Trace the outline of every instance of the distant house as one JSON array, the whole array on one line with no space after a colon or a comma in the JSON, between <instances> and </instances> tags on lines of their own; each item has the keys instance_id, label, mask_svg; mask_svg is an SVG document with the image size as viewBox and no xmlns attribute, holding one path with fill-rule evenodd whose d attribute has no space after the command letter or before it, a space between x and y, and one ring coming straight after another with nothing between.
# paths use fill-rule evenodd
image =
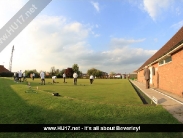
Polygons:
<instances>
[{"instance_id":1,"label":"distant house","mask_svg":"<svg viewBox=\"0 0 183 138\"><path fill-rule=\"evenodd\" d=\"M127 74L127 78L129 74L129 79L137 79L137 73L135 72L134 72Z\"/></svg>"},{"instance_id":2,"label":"distant house","mask_svg":"<svg viewBox=\"0 0 183 138\"><path fill-rule=\"evenodd\" d=\"M5 73L10 73L10 71L3 66L5 65L0 65L0 73L7 72Z\"/></svg>"},{"instance_id":3,"label":"distant house","mask_svg":"<svg viewBox=\"0 0 183 138\"><path fill-rule=\"evenodd\" d=\"M116 78L121 78L122 76L122 74L120 73L115 74L113 77Z\"/></svg>"},{"instance_id":4,"label":"distant house","mask_svg":"<svg viewBox=\"0 0 183 138\"><path fill-rule=\"evenodd\" d=\"M139 82L145 83L143 72L144 72L144 68L145 66L149 66L150 72L150 83L151 87L153 87L168 91L177 95L182 96L183 96L183 27L181 27L179 31L160 49L151 57L140 67L137 70L137 78Z\"/></svg>"},{"instance_id":5,"label":"distant house","mask_svg":"<svg viewBox=\"0 0 183 138\"><path fill-rule=\"evenodd\" d=\"M83 73L82 76L82 78L88 78L90 76L86 73Z\"/></svg>"}]
</instances>

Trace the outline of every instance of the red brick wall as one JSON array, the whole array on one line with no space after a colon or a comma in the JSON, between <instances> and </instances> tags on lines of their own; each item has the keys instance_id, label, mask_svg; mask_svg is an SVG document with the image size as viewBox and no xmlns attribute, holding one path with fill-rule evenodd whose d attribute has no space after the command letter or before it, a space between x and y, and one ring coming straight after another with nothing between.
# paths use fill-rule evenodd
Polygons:
<instances>
[{"instance_id":1,"label":"red brick wall","mask_svg":"<svg viewBox=\"0 0 183 138\"><path fill-rule=\"evenodd\" d=\"M183 49L178 52L172 55L172 61L166 64L159 66L158 63L152 65L155 69L156 71L154 76L152 76L152 86L156 88L161 88L159 89L165 90L171 92L180 96L182 96L183 88ZM138 73L138 81L141 82L145 83L143 74L143 70L139 72ZM158 86L158 82L159 80L159 84ZM159 73L159 78L158 76Z\"/></svg>"},{"instance_id":2,"label":"red brick wall","mask_svg":"<svg viewBox=\"0 0 183 138\"><path fill-rule=\"evenodd\" d=\"M141 71L137 73L137 80L140 82L145 83L144 76L143 72L144 74L144 70L141 70Z\"/></svg>"},{"instance_id":3,"label":"red brick wall","mask_svg":"<svg viewBox=\"0 0 183 138\"><path fill-rule=\"evenodd\" d=\"M169 63L161 66L159 66L159 88L162 89L163 89L176 94L180 96L182 96L183 88L183 49L177 53L173 55L172 56L172 62Z\"/></svg>"}]
</instances>

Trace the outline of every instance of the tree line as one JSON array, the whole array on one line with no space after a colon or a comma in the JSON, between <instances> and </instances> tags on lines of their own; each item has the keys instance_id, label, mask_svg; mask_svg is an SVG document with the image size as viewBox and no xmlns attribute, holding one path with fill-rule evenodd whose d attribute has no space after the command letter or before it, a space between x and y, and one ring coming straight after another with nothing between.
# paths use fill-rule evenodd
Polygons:
<instances>
[{"instance_id":1,"label":"tree line","mask_svg":"<svg viewBox=\"0 0 183 138\"><path fill-rule=\"evenodd\" d=\"M80 78L81 77L83 76L82 70L81 72L79 69L79 68L78 64L73 64L72 68L63 69L61 70L57 69L53 66L54 67L51 67L49 72L43 71L46 73L46 77L51 78L49 77L56 76L58 77L56 78L62 78L63 74L65 73L67 78L71 78L73 77L73 73L76 72ZM90 70L89 68L86 75L88 76L92 75L96 77L101 77L106 75L105 73L100 70L99 70L95 68L91 68ZM34 73L36 78L40 78L39 77L40 72L39 72L35 69L31 70L25 70L25 73L27 77L30 77L32 73Z\"/></svg>"},{"instance_id":2,"label":"tree line","mask_svg":"<svg viewBox=\"0 0 183 138\"><path fill-rule=\"evenodd\" d=\"M93 77L102 78L114 78L114 77L116 74L121 75L121 79L122 78L122 74L113 72L107 73L102 71L95 68L91 68L87 70L86 74L83 74L82 71L79 70L79 68L78 64L73 64L72 68L69 68L60 70L55 68L54 66L50 68L50 71L46 72L47 71L42 71L46 73L46 77L49 78L51 78L53 76L57 76L57 78L62 78L64 73L65 73L67 78L71 78L73 77L73 73L76 72L78 75L78 77L88 78L91 75L95 76ZM32 74L34 73L36 78L39 78L40 76L40 72L39 72L35 69L31 70L26 70L24 71L26 76L27 77L31 77L31 73ZM13 76L13 72L2 72L1 74L0 72L0 77L9 77ZM132 76L131 74L130 77L135 78L137 78L136 75ZM125 74L127 73L123 74L125 77L125 79L127 74Z\"/></svg>"}]
</instances>

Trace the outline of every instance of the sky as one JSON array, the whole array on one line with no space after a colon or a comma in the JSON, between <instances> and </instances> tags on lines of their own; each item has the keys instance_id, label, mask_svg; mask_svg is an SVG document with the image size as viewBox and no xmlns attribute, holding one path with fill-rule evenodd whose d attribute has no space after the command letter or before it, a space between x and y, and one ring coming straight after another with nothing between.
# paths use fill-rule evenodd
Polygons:
<instances>
[{"instance_id":1,"label":"sky","mask_svg":"<svg viewBox=\"0 0 183 138\"><path fill-rule=\"evenodd\" d=\"M13 72L35 69L38 71L50 71L51 66L61 70L72 66L74 64L78 64L79 70L85 73L91 68L95 68L108 73L112 72L119 73L131 73L136 70L158 50L168 42L183 25L183 0L103 0L52 0L52 2L46 7L42 11L34 20L27 25L25 29L14 38L0 53L0 65L4 65L8 70L12 47L14 45L15 49L13 54L12 69ZM29 1L27 0L0 0L0 29Z\"/></svg>"}]
</instances>

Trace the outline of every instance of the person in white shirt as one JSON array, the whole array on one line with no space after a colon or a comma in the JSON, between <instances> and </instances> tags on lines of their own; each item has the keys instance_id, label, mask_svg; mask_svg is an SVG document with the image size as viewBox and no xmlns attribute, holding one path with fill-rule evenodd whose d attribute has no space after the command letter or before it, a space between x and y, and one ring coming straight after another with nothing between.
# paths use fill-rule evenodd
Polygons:
<instances>
[{"instance_id":1,"label":"person in white shirt","mask_svg":"<svg viewBox=\"0 0 183 138\"><path fill-rule=\"evenodd\" d=\"M92 75L90 75L90 84L92 84L94 80L94 76Z\"/></svg>"},{"instance_id":2,"label":"person in white shirt","mask_svg":"<svg viewBox=\"0 0 183 138\"><path fill-rule=\"evenodd\" d=\"M40 74L42 84L41 82L42 86L44 81L44 86L45 84L45 75L43 71L42 70Z\"/></svg>"},{"instance_id":3,"label":"person in white shirt","mask_svg":"<svg viewBox=\"0 0 183 138\"><path fill-rule=\"evenodd\" d=\"M21 70L20 70L18 75L19 79L20 83L21 82L22 74Z\"/></svg>"},{"instance_id":4,"label":"person in white shirt","mask_svg":"<svg viewBox=\"0 0 183 138\"><path fill-rule=\"evenodd\" d=\"M65 83L66 74L64 72L63 76L64 82Z\"/></svg>"},{"instance_id":5,"label":"person in white shirt","mask_svg":"<svg viewBox=\"0 0 183 138\"><path fill-rule=\"evenodd\" d=\"M53 83L57 83L55 81L56 77L57 76L52 76L52 79Z\"/></svg>"},{"instance_id":6,"label":"person in white shirt","mask_svg":"<svg viewBox=\"0 0 183 138\"><path fill-rule=\"evenodd\" d=\"M74 85L77 85L77 78L78 76L76 72L75 71L73 75L74 81Z\"/></svg>"}]
</instances>

